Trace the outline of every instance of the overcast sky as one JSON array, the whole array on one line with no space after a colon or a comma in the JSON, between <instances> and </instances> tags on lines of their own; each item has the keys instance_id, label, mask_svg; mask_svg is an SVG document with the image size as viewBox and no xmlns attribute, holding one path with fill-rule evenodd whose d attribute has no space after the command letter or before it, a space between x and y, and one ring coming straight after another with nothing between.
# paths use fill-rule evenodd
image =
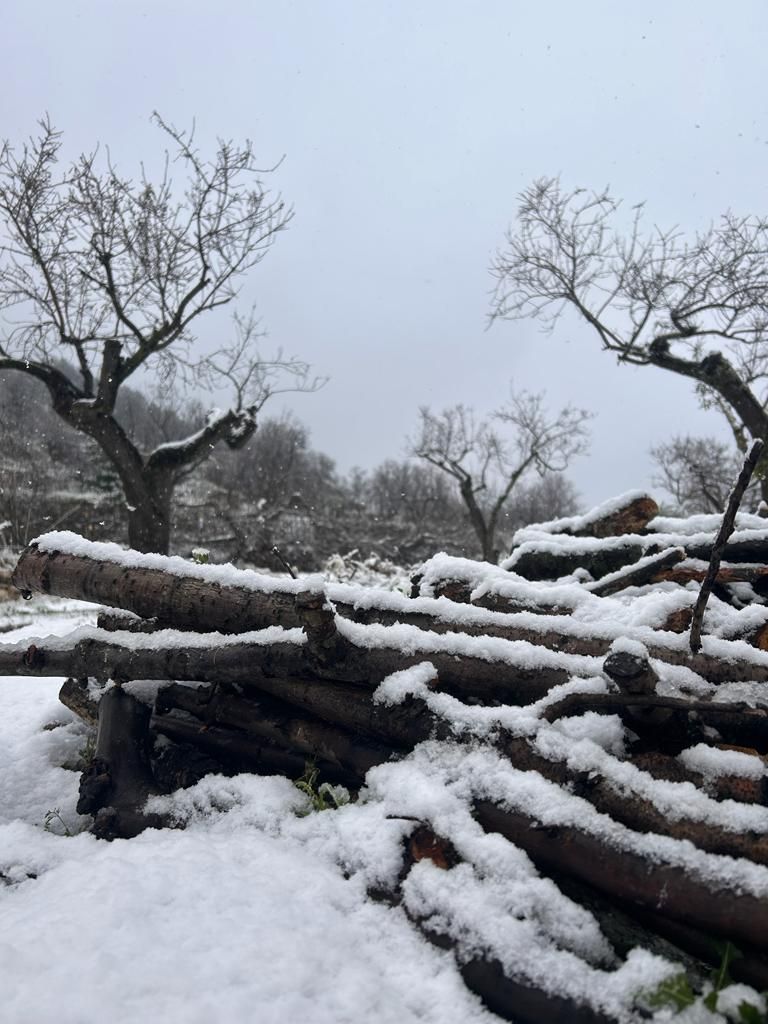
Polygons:
<instances>
[{"instance_id":1,"label":"overcast sky","mask_svg":"<svg viewBox=\"0 0 768 1024\"><path fill-rule=\"evenodd\" d=\"M346 469L400 456L421 403L437 409L458 402L490 411L516 386L546 391L553 407L569 402L594 410L592 455L575 462L570 473L587 504L652 481L648 447L675 432L725 434L715 412L699 412L689 383L651 368L619 367L582 325L565 321L550 338L532 321L486 325L491 284L488 265L513 217L518 193L537 176L561 174L565 186L610 187L629 202L646 200L648 220L695 231L725 210L766 214L768 4L764 1L648 3L488 0L481 3L347 0L154 1L5 0L0 38L0 135L20 142L45 110L64 132L71 154L102 140L126 174L159 152L163 140L148 119L153 108L181 127L195 119L203 148L217 137L252 138L263 166L285 158L271 182L296 209L295 220L250 280L246 295L255 297L272 345L308 359L330 382L319 394L294 396L289 406L311 429L313 443Z\"/></svg>"}]
</instances>

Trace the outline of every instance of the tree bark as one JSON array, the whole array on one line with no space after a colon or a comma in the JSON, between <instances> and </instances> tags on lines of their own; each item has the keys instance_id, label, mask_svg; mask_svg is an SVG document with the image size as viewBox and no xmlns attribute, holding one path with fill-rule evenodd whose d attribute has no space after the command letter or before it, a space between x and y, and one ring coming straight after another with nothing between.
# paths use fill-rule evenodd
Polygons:
<instances>
[{"instance_id":1,"label":"tree bark","mask_svg":"<svg viewBox=\"0 0 768 1024\"><path fill-rule=\"evenodd\" d=\"M289 705L263 694L244 700L220 687L201 689L174 685L162 691L155 706L158 713L180 710L193 714L208 729L211 725L245 734L253 740L301 755L306 759L318 758L350 774L360 786L369 768L386 761L395 754L403 752L359 734L355 734L336 724L332 725L306 715L300 715Z\"/></svg>"},{"instance_id":2,"label":"tree bark","mask_svg":"<svg viewBox=\"0 0 768 1024\"><path fill-rule=\"evenodd\" d=\"M659 507L655 500L649 495L641 495L629 499L624 504L599 518L593 520L586 526L577 530L564 530L575 536L588 536L598 538L613 537L625 534L637 534L643 532L651 520L659 514Z\"/></svg>"},{"instance_id":3,"label":"tree bark","mask_svg":"<svg viewBox=\"0 0 768 1024\"><path fill-rule=\"evenodd\" d=\"M358 588L327 584L323 590L306 583L242 573L243 585L214 582L204 568L185 564L183 576L175 563L172 571L131 565L131 553L126 553L124 563L100 556L101 545L92 545L97 557L65 553L34 542L24 550L13 575L14 585L23 592L52 594L120 607L161 628L212 631L232 634L260 629L274 624L288 628L307 625L319 612L323 594L333 598L334 607L342 616L364 623L403 624L438 633L458 632L524 642L556 652L589 657L604 656L620 632L595 627L595 635L588 635L582 625L572 625L564 617L525 612L517 622L509 613L502 618L490 613L465 621L439 601L426 611L424 598L417 603L388 594L357 607ZM684 665L711 682L768 680L768 666L746 660L738 649L730 660L700 653L694 656L686 647L650 642L646 644L652 658L675 665ZM154 626L131 622L124 626L132 631L149 631Z\"/></svg>"},{"instance_id":4,"label":"tree bark","mask_svg":"<svg viewBox=\"0 0 768 1024\"><path fill-rule=\"evenodd\" d=\"M99 704L97 737L94 759L81 778L77 813L94 815L93 833L102 839L131 838L146 828L163 824L158 817L144 813L143 807L148 797L158 792L150 766L150 740L149 735L150 709L115 685L103 695Z\"/></svg>"},{"instance_id":5,"label":"tree bark","mask_svg":"<svg viewBox=\"0 0 768 1024\"><path fill-rule=\"evenodd\" d=\"M612 595L632 586L644 586L655 580L659 572L677 564L686 558L685 550L679 547L675 547L641 559L637 562L627 566L592 583L587 584L585 589L596 596L604 597Z\"/></svg>"},{"instance_id":6,"label":"tree bark","mask_svg":"<svg viewBox=\"0 0 768 1024\"><path fill-rule=\"evenodd\" d=\"M475 803L475 816L487 831L497 832L522 849L545 871L555 870L574 876L614 898L650 909L703 930L730 938L734 943L744 942L760 947L768 945L768 902L727 886L716 888L691 871L652 860L630 849L621 849L574 826L542 823L532 815L503 808L487 800Z\"/></svg>"},{"instance_id":7,"label":"tree bark","mask_svg":"<svg viewBox=\"0 0 768 1024\"><path fill-rule=\"evenodd\" d=\"M430 650L428 634L422 647L416 634L411 637L415 651L402 654L400 633L393 636L390 646L358 647L350 644L346 656L329 667L314 661L311 651L290 633L281 637L270 635L269 642L159 648L155 643L145 647L138 646L138 637L130 647L115 641L112 633L66 644L61 641L46 647L41 640L26 647L16 645L0 646L0 674L92 677L100 681L144 679L233 683L245 683L256 674L278 678L318 679L349 683L372 690L389 674L429 661L435 667L440 690L474 701L489 701L525 705L544 697L551 687L567 682L575 673L594 674L598 666L582 664L560 666L552 662L531 667L528 651L510 651L510 660L518 658L517 663L487 660L481 656L456 655L442 651Z\"/></svg>"}]
</instances>

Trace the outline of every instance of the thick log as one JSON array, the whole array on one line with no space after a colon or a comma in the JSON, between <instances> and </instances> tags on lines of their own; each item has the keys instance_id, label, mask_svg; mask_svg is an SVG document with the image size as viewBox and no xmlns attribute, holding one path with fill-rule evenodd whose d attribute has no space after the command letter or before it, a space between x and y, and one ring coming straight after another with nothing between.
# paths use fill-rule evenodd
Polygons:
<instances>
[{"instance_id":1,"label":"thick log","mask_svg":"<svg viewBox=\"0 0 768 1024\"><path fill-rule=\"evenodd\" d=\"M411 909L404 908L410 921L432 945L454 954L463 980L469 989L476 994L489 1009L501 1018L519 1024L586 1024L615 1024L615 1018L607 1016L580 1001L546 992L524 976L510 977L496 958L476 955L469 958L459 951L456 939L437 928L432 918L420 916ZM415 863L427 858L440 869L448 870L461 860L450 841L434 833L431 828L422 824L417 827L405 843L403 866L398 879L401 884ZM390 902L401 902L398 891Z\"/></svg>"},{"instance_id":2,"label":"thick log","mask_svg":"<svg viewBox=\"0 0 768 1024\"><path fill-rule=\"evenodd\" d=\"M377 646L354 644L345 645L343 658L329 666L316 663L311 650L293 631L264 631L264 641L176 647L188 634L174 634L168 638L169 647L158 647L158 634L144 647L140 636L131 637L131 644L121 642L120 635L94 632L91 637L69 643L57 640L48 647L42 640L26 646L12 645L0 649L0 673L22 675L54 675L95 678L100 681L142 679L236 683L246 683L254 675L343 681L374 689L389 674L429 660L435 667L442 689L475 700L492 700L515 704L529 703L544 697L551 687L565 682L573 675L595 675L600 666L589 659L559 658L537 648L521 645L504 649L495 660L483 655L485 646L480 639L477 645L478 654L454 653L454 644L436 645L430 635L417 630L404 634L405 627L396 628L389 639L385 628L373 637ZM463 639L456 650L470 650L471 637ZM532 654L540 664L531 664Z\"/></svg>"},{"instance_id":3,"label":"thick log","mask_svg":"<svg viewBox=\"0 0 768 1024\"><path fill-rule=\"evenodd\" d=\"M369 769L404 751L349 732L345 729L305 715L300 717L289 705L265 695L246 700L220 686L197 688L174 685L161 690L156 703L156 713L163 714L175 709L186 711L200 720L201 725L233 729L256 741L302 755L305 759L318 758L350 773L360 785Z\"/></svg>"},{"instance_id":4,"label":"thick log","mask_svg":"<svg viewBox=\"0 0 768 1024\"><path fill-rule=\"evenodd\" d=\"M589 538L559 538L556 545L542 539L527 541L514 551L503 566L529 580L555 580L572 574L578 569L586 570L596 580L667 548L671 543L684 549L687 558L709 562L712 544L680 536L650 535L643 537L629 534L622 538L607 538L604 544L590 542ZM729 563L756 563L763 567L768 560L768 532L751 531L756 536L728 542L723 548L722 561ZM675 578L676 568L661 571L670 574L669 578Z\"/></svg>"},{"instance_id":5,"label":"thick log","mask_svg":"<svg viewBox=\"0 0 768 1024\"><path fill-rule=\"evenodd\" d=\"M349 650L334 631L333 618L324 593L331 595L337 613L361 623L403 624L438 633L459 632L529 643L556 651L588 657L605 655L618 631L596 627L590 636L582 625L557 616L529 613L502 616L474 609L463 616L439 601L401 599L385 593L358 606L354 603L356 588L343 587L297 586L302 581L280 581L250 573L234 574L248 583L247 587L231 586L193 575L198 570L218 568L183 564L190 576L184 577L158 569L121 567L118 563L81 556L37 551L33 545L24 552L16 572L31 586L33 568L50 593L95 600L94 590L112 603L137 604L150 620L103 613L103 620L111 631L125 622L129 631L154 632L168 619L185 629L197 628L233 632L271 625L302 626L307 634L310 649L320 666L343 662ZM768 666L745 664L736 651L731 659L718 659L705 654L693 655L677 640L647 642L651 658L687 666L710 682L768 680ZM243 599L249 607L243 614L231 611ZM176 560L152 556L154 561L175 567ZM271 588L270 592L255 592L256 583ZM176 594L176 603L169 603L168 593ZM97 551L105 545L88 545ZM65 667L61 674L75 674ZM68 584L57 586L65 576Z\"/></svg>"},{"instance_id":6,"label":"thick log","mask_svg":"<svg viewBox=\"0 0 768 1024\"><path fill-rule=\"evenodd\" d=\"M722 953L717 944L713 942L711 935L691 927L683 922L671 919L650 909L635 906L627 909L641 924L710 966L718 968L722 961ZM732 960L729 970L734 980L751 985L759 991L768 990L768 954L763 950L751 947L743 943L738 948L739 955Z\"/></svg>"},{"instance_id":7,"label":"thick log","mask_svg":"<svg viewBox=\"0 0 768 1024\"><path fill-rule=\"evenodd\" d=\"M626 792L597 770L582 772L572 770L565 763L546 758L535 751L527 740L502 735L496 744L517 770L535 772L591 803L596 809L637 832L652 833L690 842L706 852L735 857L743 857L768 866L768 835L761 833L743 834L690 818L670 819L649 800L637 795Z\"/></svg>"},{"instance_id":8,"label":"thick log","mask_svg":"<svg viewBox=\"0 0 768 1024\"><path fill-rule=\"evenodd\" d=\"M313 762L320 778L354 788L358 782L356 776L321 758L308 758L295 752L272 746L232 729L222 729L216 726L205 727L193 719L178 717L173 714L152 716L151 726L154 731L178 743L189 744L216 759L232 772L251 772L268 775L279 774L294 779L299 779L305 774L308 762Z\"/></svg>"},{"instance_id":9,"label":"thick log","mask_svg":"<svg viewBox=\"0 0 768 1024\"><path fill-rule=\"evenodd\" d=\"M72 711L88 724L94 726L98 725L98 710L99 702L90 693L87 679L83 678L77 679L69 677L64 682L59 692L59 699L61 703Z\"/></svg>"},{"instance_id":10,"label":"thick log","mask_svg":"<svg viewBox=\"0 0 768 1024\"><path fill-rule=\"evenodd\" d=\"M768 753L768 709L752 707L744 702L732 703L693 700L652 695L638 695L573 693L548 706L542 716L548 721L592 711L601 714L617 714L623 716L632 711L632 729L647 736L651 744L655 743L657 750L667 745L668 740L673 747L677 738L666 735L671 731L669 722L660 731L655 713L659 709L671 709L680 720L678 750L695 742L708 740L707 730L715 730L725 742L751 747L763 753ZM644 717L648 718L648 726L644 729Z\"/></svg>"},{"instance_id":11,"label":"thick log","mask_svg":"<svg viewBox=\"0 0 768 1024\"><path fill-rule=\"evenodd\" d=\"M341 683L285 677L277 678L255 672L243 685L244 700L252 694L266 693L297 708L307 711L328 723L342 726L346 729L405 748L409 748L439 733L439 725L421 700L412 697L392 707L373 703L370 692L359 687Z\"/></svg>"},{"instance_id":12,"label":"thick log","mask_svg":"<svg viewBox=\"0 0 768 1024\"><path fill-rule=\"evenodd\" d=\"M574 538L573 545L554 546L547 542L527 542L513 553L507 565L510 570L530 581L543 580L554 580L571 575L578 569L586 570L595 581L614 573L650 555L659 553L664 545L650 541L642 543L638 540L625 540L621 543L587 546Z\"/></svg>"},{"instance_id":13,"label":"thick log","mask_svg":"<svg viewBox=\"0 0 768 1024\"><path fill-rule=\"evenodd\" d=\"M576 536L587 536L597 538L613 537L628 534L638 534L644 531L651 520L659 514L659 505L650 495L642 494L631 497L620 506L614 507L605 514L589 518L589 522L580 529L568 529L564 531Z\"/></svg>"},{"instance_id":14,"label":"thick log","mask_svg":"<svg viewBox=\"0 0 768 1024\"><path fill-rule=\"evenodd\" d=\"M662 910L665 915L716 935L762 947L768 944L768 902L734 888L714 888L691 871L654 861L631 849L620 849L574 826L551 824L544 825L531 815L503 808L487 800L475 803L475 816L486 830L497 832L522 849L545 871L555 870L575 877L614 898L654 910Z\"/></svg>"},{"instance_id":15,"label":"thick log","mask_svg":"<svg viewBox=\"0 0 768 1024\"><path fill-rule=\"evenodd\" d=\"M203 629L225 633L246 632L268 624L289 627L299 625L295 604L295 593L308 589L307 582L276 579L250 572L227 571L221 567L196 565L179 558L168 559L122 551L116 545L90 544L73 535L52 534L49 542L45 536L31 543L22 553L13 575L14 585L23 593L39 593L79 599L131 612L143 619L156 619L161 625L194 630ZM56 549L58 536L69 538L77 553Z\"/></svg>"},{"instance_id":16,"label":"thick log","mask_svg":"<svg viewBox=\"0 0 768 1024\"><path fill-rule=\"evenodd\" d=\"M131 838L147 828L163 824L157 816L144 814L143 807L148 797L159 792L152 774L150 762L150 709L115 685L104 694L99 703L98 726L94 758L81 777L77 813L94 815L93 833L102 839Z\"/></svg>"}]
</instances>

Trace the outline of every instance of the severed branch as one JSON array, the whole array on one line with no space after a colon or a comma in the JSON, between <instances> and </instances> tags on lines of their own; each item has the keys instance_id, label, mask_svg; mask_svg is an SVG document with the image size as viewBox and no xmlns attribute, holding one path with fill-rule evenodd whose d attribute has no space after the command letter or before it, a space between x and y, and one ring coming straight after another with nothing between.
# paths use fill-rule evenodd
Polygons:
<instances>
[{"instance_id":1,"label":"severed branch","mask_svg":"<svg viewBox=\"0 0 768 1024\"><path fill-rule=\"evenodd\" d=\"M702 583L693 613L690 634L690 647L693 654L697 654L701 647L701 631L704 612L720 566L726 544L734 528L736 515L741 501L764 447L764 442L759 438L754 440L751 446L730 496L720 529L713 544L707 575Z\"/></svg>"}]
</instances>

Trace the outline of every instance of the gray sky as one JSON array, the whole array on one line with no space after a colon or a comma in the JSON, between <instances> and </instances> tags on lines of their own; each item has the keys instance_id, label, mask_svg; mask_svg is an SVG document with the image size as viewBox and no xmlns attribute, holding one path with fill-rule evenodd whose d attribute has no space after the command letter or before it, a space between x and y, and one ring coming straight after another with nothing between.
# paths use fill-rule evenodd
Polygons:
<instances>
[{"instance_id":1,"label":"gray sky","mask_svg":"<svg viewBox=\"0 0 768 1024\"><path fill-rule=\"evenodd\" d=\"M153 108L181 127L196 119L198 142L251 137L265 167L286 156L271 181L296 208L296 218L250 281L246 294L256 298L271 345L299 355L332 380L320 393L291 399L292 410L311 428L313 443L346 469L400 456L420 403L437 408L461 401L480 410L492 410L514 385L547 392L553 406L571 402L595 410L592 455L575 462L570 473L587 504L651 481L648 447L674 432L725 434L716 414L699 412L689 383L654 369L619 367L582 325L565 320L550 338L534 322L498 323L486 332L491 258L514 214L517 193L536 177L560 173L566 186L610 187L629 202L647 200L648 221L696 230L726 209L766 214L768 123L765 54L768 47L768 6L761 0L724 5L706 0L637 4L560 0L537 4L487 0L483 3L327 0L108 2L5 0L0 41L0 135L20 142L45 110L65 133L71 155L102 140L125 173L159 152L163 140L148 119Z\"/></svg>"}]
</instances>

